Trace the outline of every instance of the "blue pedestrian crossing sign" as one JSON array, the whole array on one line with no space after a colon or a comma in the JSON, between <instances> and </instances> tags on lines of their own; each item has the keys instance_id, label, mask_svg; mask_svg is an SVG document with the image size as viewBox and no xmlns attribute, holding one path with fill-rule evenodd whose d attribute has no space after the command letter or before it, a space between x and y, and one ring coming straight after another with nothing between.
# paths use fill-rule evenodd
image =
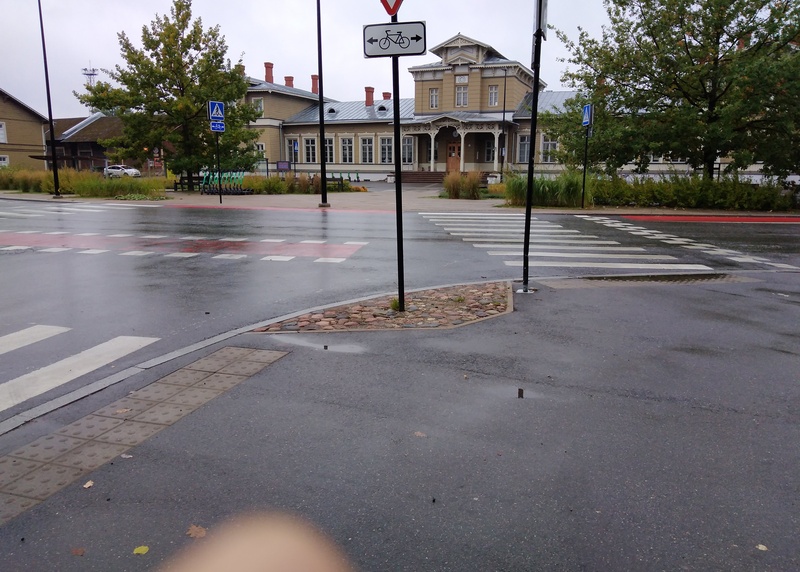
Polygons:
<instances>
[{"instance_id":1,"label":"blue pedestrian crossing sign","mask_svg":"<svg viewBox=\"0 0 800 572\"><path fill-rule=\"evenodd\" d=\"M593 104L587 104L583 106L582 119L582 126L587 127L593 124Z\"/></svg>"},{"instance_id":2,"label":"blue pedestrian crossing sign","mask_svg":"<svg viewBox=\"0 0 800 572\"><path fill-rule=\"evenodd\" d=\"M212 101L208 101L208 119L211 121L224 121L225 117L225 104L222 102Z\"/></svg>"}]
</instances>

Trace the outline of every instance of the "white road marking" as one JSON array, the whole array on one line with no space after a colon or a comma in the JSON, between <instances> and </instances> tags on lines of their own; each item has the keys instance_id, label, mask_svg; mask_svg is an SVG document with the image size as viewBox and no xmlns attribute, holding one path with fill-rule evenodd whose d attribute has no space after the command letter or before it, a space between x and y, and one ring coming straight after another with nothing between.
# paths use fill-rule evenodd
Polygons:
<instances>
[{"instance_id":1,"label":"white road marking","mask_svg":"<svg viewBox=\"0 0 800 572\"><path fill-rule=\"evenodd\" d=\"M524 234L524 229L520 228L507 229L498 227L469 228L457 227L447 228L446 226L445 230L453 234L468 232L475 233L497 233L520 234ZM534 233L572 234L580 234L580 231L576 230L549 228L531 228L529 232Z\"/></svg>"},{"instance_id":2,"label":"white road marking","mask_svg":"<svg viewBox=\"0 0 800 572\"><path fill-rule=\"evenodd\" d=\"M8 247L4 247L0 248L0 250L8 251L12 251L23 250L32 249L32 247L26 246L6 246Z\"/></svg>"},{"instance_id":3,"label":"white road marking","mask_svg":"<svg viewBox=\"0 0 800 572\"><path fill-rule=\"evenodd\" d=\"M325 258L319 258L314 260L314 262L331 263L338 263L342 262L346 260L345 258L336 258L329 257Z\"/></svg>"},{"instance_id":4,"label":"white road marking","mask_svg":"<svg viewBox=\"0 0 800 572\"><path fill-rule=\"evenodd\" d=\"M324 244L327 242L324 240L303 240L305 241L301 241L300 244Z\"/></svg>"},{"instance_id":5,"label":"white road marking","mask_svg":"<svg viewBox=\"0 0 800 572\"><path fill-rule=\"evenodd\" d=\"M43 216L42 214L25 214L8 212L4 211L0 211L0 217L24 218L36 217Z\"/></svg>"},{"instance_id":6,"label":"white road marking","mask_svg":"<svg viewBox=\"0 0 800 572\"><path fill-rule=\"evenodd\" d=\"M582 246L536 244L536 248L542 250L548 249L549 250L565 251L569 250L590 251L636 252L643 252L647 249L640 247L606 246L592 246L588 245ZM524 246L523 244L495 244L477 243L472 245L477 248L512 249L517 249L517 252L521 253Z\"/></svg>"},{"instance_id":7,"label":"white road marking","mask_svg":"<svg viewBox=\"0 0 800 572\"><path fill-rule=\"evenodd\" d=\"M638 260L675 260L675 257L668 255L648 255L626 254L604 253L590 253L568 252L544 252L537 251L533 252L529 252L529 257L548 257L571 258L591 258L600 259L604 258ZM501 252L489 251L488 255L505 256L512 256L522 254L518 252Z\"/></svg>"},{"instance_id":8,"label":"white road marking","mask_svg":"<svg viewBox=\"0 0 800 572\"><path fill-rule=\"evenodd\" d=\"M275 255L271 256L267 256L263 258L261 258L261 260L268 261L289 261L295 258L294 256L280 256Z\"/></svg>"},{"instance_id":9,"label":"white road marking","mask_svg":"<svg viewBox=\"0 0 800 572\"><path fill-rule=\"evenodd\" d=\"M188 258L192 257L199 256L199 253L198 253L176 252L178 253L172 253L164 255L167 257L184 258Z\"/></svg>"},{"instance_id":10,"label":"white road marking","mask_svg":"<svg viewBox=\"0 0 800 572\"><path fill-rule=\"evenodd\" d=\"M52 248L47 248L41 249L37 252L44 252L55 253L68 251L73 249L70 248L62 247L50 247Z\"/></svg>"},{"instance_id":11,"label":"white road marking","mask_svg":"<svg viewBox=\"0 0 800 572\"><path fill-rule=\"evenodd\" d=\"M41 232L42 231L36 230L26 230L24 231L18 231L14 234L37 234Z\"/></svg>"},{"instance_id":12,"label":"white road marking","mask_svg":"<svg viewBox=\"0 0 800 572\"><path fill-rule=\"evenodd\" d=\"M70 330L70 328L57 326L41 325L37 325L0 337L0 355L37 342Z\"/></svg>"},{"instance_id":13,"label":"white road marking","mask_svg":"<svg viewBox=\"0 0 800 572\"><path fill-rule=\"evenodd\" d=\"M235 260L245 258L248 256L244 254L221 254L211 257L214 259L220 259Z\"/></svg>"},{"instance_id":14,"label":"white road marking","mask_svg":"<svg viewBox=\"0 0 800 572\"><path fill-rule=\"evenodd\" d=\"M104 253L109 252L109 250L95 249L87 249L89 250L78 251L79 254L88 254L92 255L96 254L100 254Z\"/></svg>"},{"instance_id":15,"label":"white road marking","mask_svg":"<svg viewBox=\"0 0 800 572\"><path fill-rule=\"evenodd\" d=\"M552 239L548 238L532 237L529 243L547 243L570 244L604 245L619 245L620 243L616 241L586 240L575 237L575 239ZM463 238L462 241L485 242L496 242L498 238L487 238ZM506 242L515 242L524 243L524 237L518 238L508 238ZM591 239L598 238L593 236L585 238Z\"/></svg>"},{"instance_id":16,"label":"white road marking","mask_svg":"<svg viewBox=\"0 0 800 572\"><path fill-rule=\"evenodd\" d=\"M369 242L351 241L350 241L343 243L346 245L365 245L369 244Z\"/></svg>"},{"instance_id":17,"label":"white road marking","mask_svg":"<svg viewBox=\"0 0 800 572\"><path fill-rule=\"evenodd\" d=\"M108 237L115 238L125 238L135 236L132 234L126 234L122 233L124 234L116 234L108 235Z\"/></svg>"},{"instance_id":18,"label":"white road marking","mask_svg":"<svg viewBox=\"0 0 800 572\"><path fill-rule=\"evenodd\" d=\"M39 395L93 371L159 340L161 338L120 336L43 368L9 381L0 385L0 411L8 409L31 398Z\"/></svg>"},{"instance_id":19,"label":"white road marking","mask_svg":"<svg viewBox=\"0 0 800 572\"><path fill-rule=\"evenodd\" d=\"M227 238L222 238L218 239L219 241L226 242L244 242L248 240L247 238L241 238L235 237L237 238L231 237L225 237Z\"/></svg>"},{"instance_id":20,"label":"white road marking","mask_svg":"<svg viewBox=\"0 0 800 572\"><path fill-rule=\"evenodd\" d=\"M139 238L150 239L158 239L167 238L167 235L144 235Z\"/></svg>"},{"instance_id":21,"label":"white road marking","mask_svg":"<svg viewBox=\"0 0 800 572\"><path fill-rule=\"evenodd\" d=\"M268 243L281 243L287 241L284 239L263 239L259 242Z\"/></svg>"},{"instance_id":22,"label":"white road marking","mask_svg":"<svg viewBox=\"0 0 800 572\"><path fill-rule=\"evenodd\" d=\"M129 251L127 252L123 252L119 254L122 256L144 256L149 255L155 253L148 251Z\"/></svg>"},{"instance_id":23,"label":"white road marking","mask_svg":"<svg viewBox=\"0 0 800 572\"><path fill-rule=\"evenodd\" d=\"M613 263L569 262L529 261L529 266L543 267L592 268L617 269L640 270L678 270L701 271L712 271L710 267L698 264L658 264L636 263ZM522 261L505 261L506 266L523 266Z\"/></svg>"}]
</instances>

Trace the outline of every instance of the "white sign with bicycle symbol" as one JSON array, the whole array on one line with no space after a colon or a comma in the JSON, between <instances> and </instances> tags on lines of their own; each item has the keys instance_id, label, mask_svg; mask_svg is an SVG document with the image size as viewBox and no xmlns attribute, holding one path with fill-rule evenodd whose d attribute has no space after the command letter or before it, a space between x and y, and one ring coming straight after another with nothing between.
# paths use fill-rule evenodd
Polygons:
<instances>
[{"instance_id":1,"label":"white sign with bicycle symbol","mask_svg":"<svg viewBox=\"0 0 800 572\"><path fill-rule=\"evenodd\" d=\"M426 36L425 22L418 21L416 22L400 22L366 25L364 27L364 57L376 57L422 55L426 53Z\"/></svg>"}]
</instances>

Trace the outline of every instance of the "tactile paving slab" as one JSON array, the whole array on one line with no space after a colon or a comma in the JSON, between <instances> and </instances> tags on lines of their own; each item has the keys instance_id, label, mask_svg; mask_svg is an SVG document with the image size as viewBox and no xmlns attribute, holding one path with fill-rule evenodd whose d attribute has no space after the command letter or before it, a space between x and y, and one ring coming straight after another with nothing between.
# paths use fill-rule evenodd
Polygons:
<instances>
[{"instance_id":1,"label":"tactile paving slab","mask_svg":"<svg viewBox=\"0 0 800 572\"><path fill-rule=\"evenodd\" d=\"M40 503L40 501L15 495L12 495L0 492L0 523L6 522L32 507Z\"/></svg>"},{"instance_id":2,"label":"tactile paving slab","mask_svg":"<svg viewBox=\"0 0 800 572\"><path fill-rule=\"evenodd\" d=\"M89 441L72 450L52 461L53 464L67 466L80 469L93 470L125 452L130 447L123 445L119 445L94 441Z\"/></svg>"},{"instance_id":3,"label":"tactile paving slab","mask_svg":"<svg viewBox=\"0 0 800 572\"><path fill-rule=\"evenodd\" d=\"M23 459L19 459L11 457L0 458L0 487L4 486L12 482L37 468L42 466L45 463Z\"/></svg>"},{"instance_id":4,"label":"tactile paving slab","mask_svg":"<svg viewBox=\"0 0 800 572\"><path fill-rule=\"evenodd\" d=\"M153 407L135 417L134 420L137 421L167 425L171 425L187 415L196 409L196 407L183 404L163 403L158 403Z\"/></svg>"},{"instance_id":5,"label":"tactile paving slab","mask_svg":"<svg viewBox=\"0 0 800 572\"><path fill-rule=\"evenodd\" d=\"M17 479L11 483L0 488L0 492L13 494L39 500L43 500L89 472L81 469L50 464L45 464Z\"/></svg>"},{"instance_id":6,"label":"tactile paving slab","mask_svg":"<svg viewBox=\"0 0 800 572\"><path fill-rule=\"evenodd\" d=\"M204 404L239 384L286 354L278 351L228 347L217 351L60 429L56 433L44 436L0 458L0 524L8 521L80 478L175 423Z\"/></svg>"},{"instance_id":7,"label":"tactile paving slab","mask_svg":"<svg viewBox=\"0 0 800 572\"><path fill-rule=\"evenodd\" d=\"M30 460L44 462L48 462L81 445L87 441L64 435L53 434L44 436L10 453L10 456Z\"/></svg>"}]
</instances>

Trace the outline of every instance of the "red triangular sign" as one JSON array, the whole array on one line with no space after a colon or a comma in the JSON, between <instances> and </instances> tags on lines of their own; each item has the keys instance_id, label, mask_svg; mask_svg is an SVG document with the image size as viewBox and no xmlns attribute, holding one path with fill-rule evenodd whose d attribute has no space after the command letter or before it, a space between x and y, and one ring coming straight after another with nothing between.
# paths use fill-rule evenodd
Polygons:
<instances>
[{"instance_id":1,"label":"red triangular sign","mask_svg":"<svg viewBox=\"0 0 800 572\"><path fill-rule=\"evenodd\" d=\"M389 15L394 16L398 11L403 0L380 0Z\"/></svg>"}]
</instances>

